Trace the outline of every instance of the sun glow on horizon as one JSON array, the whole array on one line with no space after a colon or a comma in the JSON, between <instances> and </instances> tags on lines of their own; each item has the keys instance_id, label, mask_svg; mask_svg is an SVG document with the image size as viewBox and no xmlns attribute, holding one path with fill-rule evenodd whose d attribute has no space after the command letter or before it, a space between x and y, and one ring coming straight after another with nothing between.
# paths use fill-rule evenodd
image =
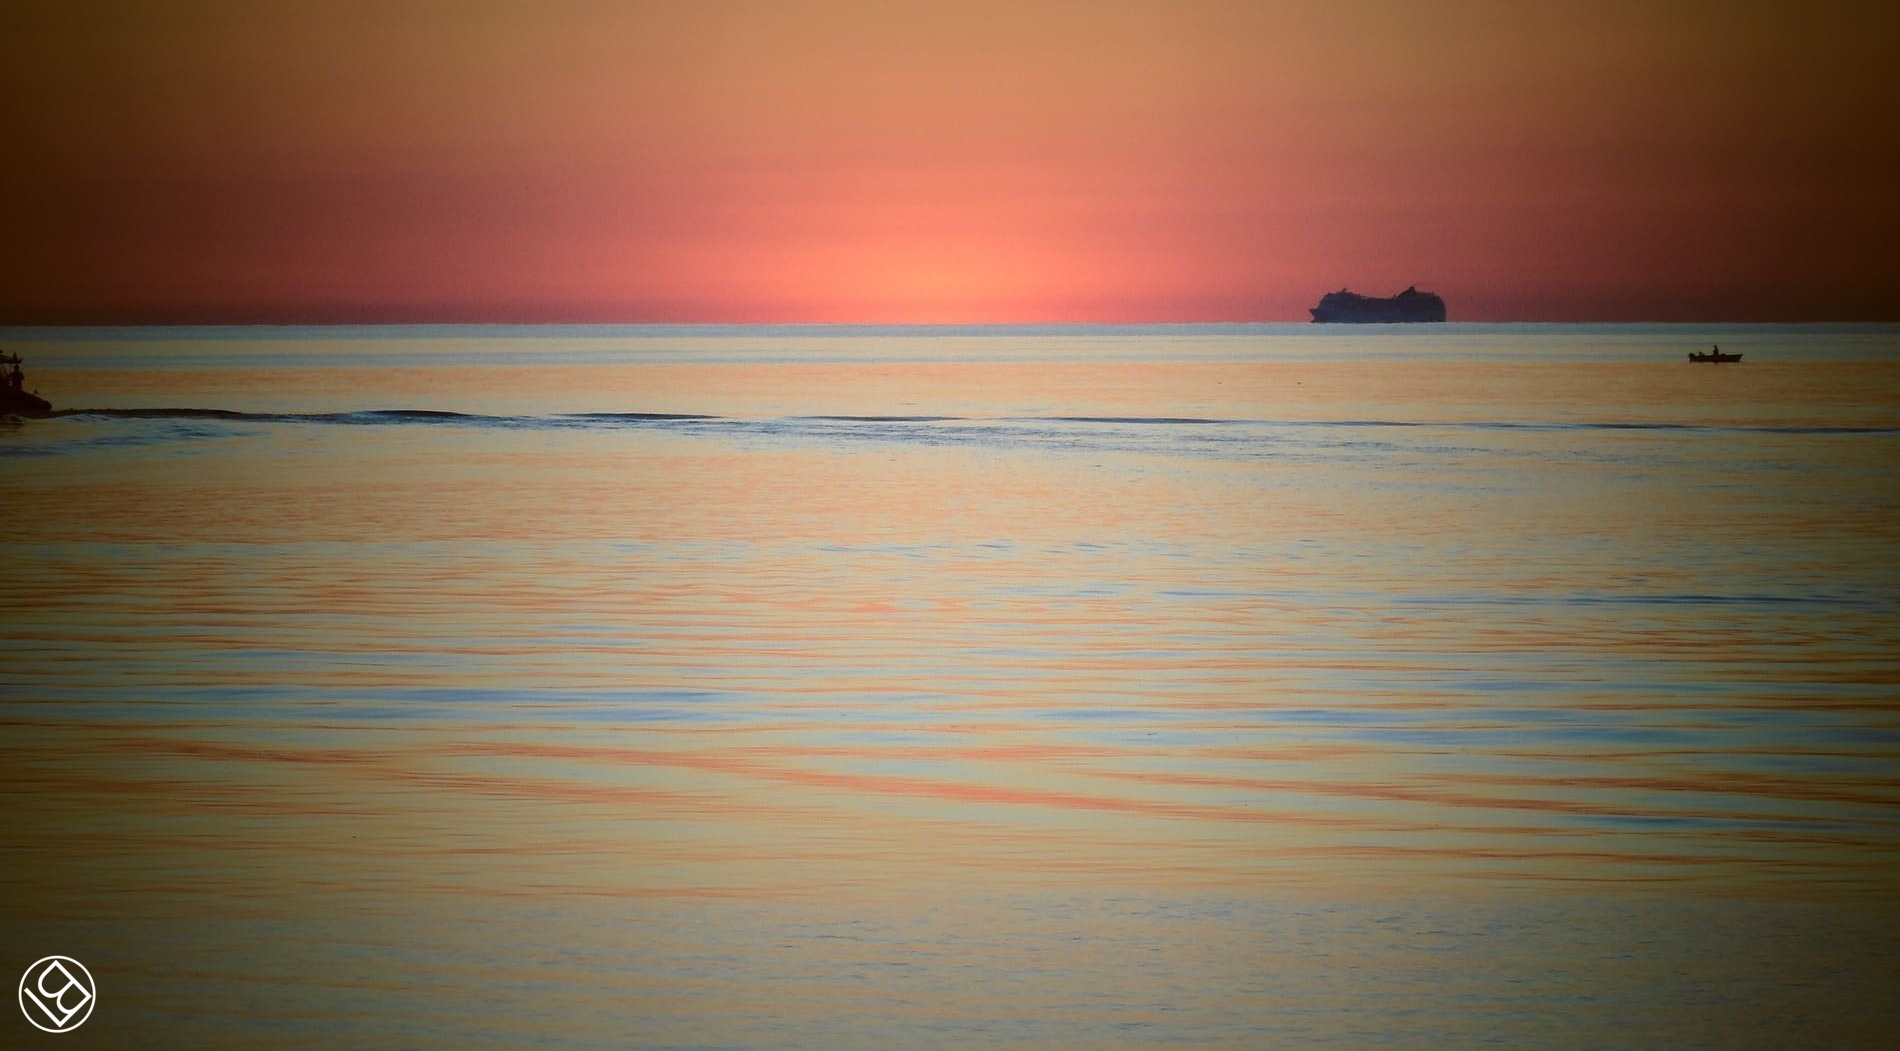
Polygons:
<instances>
[{"instance_id":1,"label":"sun glow on horizon","mask_svg":"<svg viewBox=\"0 0 1900 1051\"><path fill-rule=\"evenodd\" d=\"M1379 294L1417 283L1445 294L1461 319L1873 319L1900 316L1882 277L1900 269L1900 213L1887 189L1900 138L1883 115L1893 42L1744 4L1716 30L1682 12L1622 4L1529 8L1474 0L1444 5L1107 2L977 3L477 3L440 10L402 4L340 16L210 0L187 0L156 12L129 3L104 19L51 7L22 15L14 60L0 65L0 93L47 102L13 114L18 151L0 205L16 243L0 286L0 322L113 320L1084 321L1300 320L1319 293L1345 284Z\"/></svg>"}]
</instances>

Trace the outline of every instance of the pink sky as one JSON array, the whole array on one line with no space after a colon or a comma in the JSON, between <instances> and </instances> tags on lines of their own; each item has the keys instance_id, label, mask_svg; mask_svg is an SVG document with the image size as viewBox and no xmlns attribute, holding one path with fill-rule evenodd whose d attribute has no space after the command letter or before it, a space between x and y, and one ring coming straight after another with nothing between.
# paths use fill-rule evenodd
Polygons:
<instances>
[{"instance_id":1,"label":"pink sky","mask_svg":"<svg viewBox=\"0 0 1900 1051\"><path fill-rule=\"evenodd\" d=\"M1421 3L546 3L14 4L0 78L6 142L0 215L9 234L0 323L116 321L831 321L918 322L1299 320L1322 292L1344 286L1384 294L1414 283L1447 296L1454 320L1900 320L1894 36L1826 5Z\"/></svg>"}]
</instances>

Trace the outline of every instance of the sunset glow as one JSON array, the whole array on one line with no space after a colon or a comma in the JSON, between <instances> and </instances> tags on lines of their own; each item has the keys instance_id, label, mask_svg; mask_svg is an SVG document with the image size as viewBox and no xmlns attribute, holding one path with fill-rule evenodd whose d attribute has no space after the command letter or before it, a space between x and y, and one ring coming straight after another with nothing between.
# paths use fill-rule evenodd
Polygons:
<instances>
[{"instance_id":1,"label":"sunset glow","mask_svg":"<svg viewBox=\"0 0 1900 1051\"><path fill-rule=\"evenodd\" d=\"M1894 318L1900 215L1889 194L1900 143L1889 109L1894 42L1820 8L1799 19L1784 7L1606 4L957 3L521 3L46 5L11 15L0 79L10 145L0 211L10 232L0 322L303 321L837 321L924 322L1301 320L1320 292L1344 286L1383 295L1414 283L1446 295L1454 320L1865 320Z\"/></svg>"}]
</instances>

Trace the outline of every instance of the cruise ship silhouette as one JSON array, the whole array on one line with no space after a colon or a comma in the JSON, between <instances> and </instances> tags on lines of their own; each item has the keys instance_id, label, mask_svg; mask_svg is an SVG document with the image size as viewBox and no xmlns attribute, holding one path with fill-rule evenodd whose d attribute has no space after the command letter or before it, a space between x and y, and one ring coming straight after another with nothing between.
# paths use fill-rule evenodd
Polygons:
<instances>
[{"instance_id":1,"label":"cruise ship silhouette","mask_svg":"<svg viewBox=\"0 0 1900 1051\"><path fill-rule=\"evenodd\" d=\"M1444 300L1433 292L1420 292L1413 286L1395 296L1384 298L1363 296L1343 289L1325 294L1316 307L1309 309L1315 323L1376 323L1443 322L1447 319Z\"/></svg>"}]
</instances>

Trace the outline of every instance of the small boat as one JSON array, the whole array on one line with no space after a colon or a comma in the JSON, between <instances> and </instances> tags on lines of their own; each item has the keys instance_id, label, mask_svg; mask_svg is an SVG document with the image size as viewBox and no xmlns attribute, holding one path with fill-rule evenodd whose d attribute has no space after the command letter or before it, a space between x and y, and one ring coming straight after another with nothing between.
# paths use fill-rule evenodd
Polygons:
<instances>
[{"instance_id":1,"label":"small boat","mask_svg":"<svg viewBox=\"0 0 1900 1051\"><path fill-rule=\"evenodd\" d=\"M1727 353L1720 351L1719 346L1715 346L1708 352L1688 352L1688 359L1692 362L1727 363L1739 362L1743 355L1739 353Z\"/></svg>"},{"instance_id":2,"label":"small boat","mask_svg":"<svg viewBox=\"0 0 1900 1051\"><path fill-rule=\"evenodd\" d=\"M53 408L49 402L26 390L21 357L0 351L0 415L39 417L52 414Z\"/></svg>"}]
</instances>

